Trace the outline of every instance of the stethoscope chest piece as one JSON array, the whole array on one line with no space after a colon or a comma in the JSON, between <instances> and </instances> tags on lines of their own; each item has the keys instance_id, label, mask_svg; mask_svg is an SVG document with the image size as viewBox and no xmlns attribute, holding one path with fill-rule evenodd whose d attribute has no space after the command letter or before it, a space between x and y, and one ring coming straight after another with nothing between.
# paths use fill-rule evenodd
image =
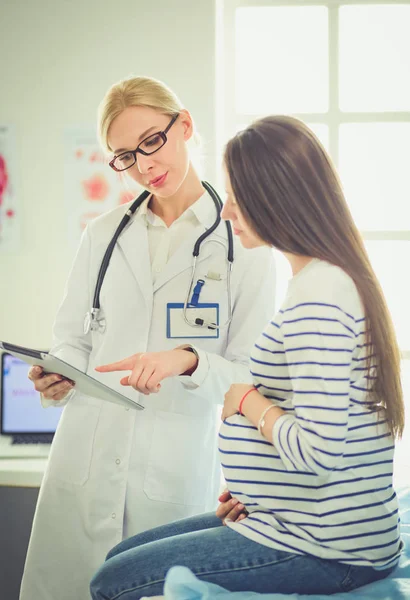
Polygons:
<instances>
[{"instance_id":1,"label":"stethoscope chest piece","mask_svg":"<svg viewBox=\"0 0 410 600\"><path fill-rule=\"evenodd\" d=\"M91 317L90 312L87 312L85 316L84 321L83 329L84 335L87 335L89 333L91 326Z\"/></svg>"},{"instance_id":2,"label":"stethoscope chest piece","mask_svg":"<svg viewBox=\"0 0 410 600\"><path fill-rule=\"evenodd\" d=\"M84 334L87 335L91 331L99 331L100 333L104 333L106 329L106 323L105 319L98 320L97 318L100 311L99 309L92 309L91 312L87 312L84 319L84 327L83 325Z\"/></svg>"}]
</instances>

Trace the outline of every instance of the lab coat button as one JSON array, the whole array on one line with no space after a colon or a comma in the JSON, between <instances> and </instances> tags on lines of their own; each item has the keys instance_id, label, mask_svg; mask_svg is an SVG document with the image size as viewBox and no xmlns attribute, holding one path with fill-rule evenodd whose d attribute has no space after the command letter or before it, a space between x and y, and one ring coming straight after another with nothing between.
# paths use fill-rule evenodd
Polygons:
<instances>
[{"instance_id":1,"label":"lab coat button","mask_svg":"<svg viewBox=\"0 0 410 600\"><path fill-rule=\"evenodd\" d=\"M111 516L113 520L114 519L116 518L116 513L113 512Z\"/></svg>"},{"instance_id":2,"label":"lab coat button","mask_svg":"<svg viewBox=\"0 0 410 600\"><path fill-rule=\"evenodd\" d=\"M118 465L122 462L121 461L118 457L115 462L116 462L117 466Z\"/></svg>"}]
</instances>

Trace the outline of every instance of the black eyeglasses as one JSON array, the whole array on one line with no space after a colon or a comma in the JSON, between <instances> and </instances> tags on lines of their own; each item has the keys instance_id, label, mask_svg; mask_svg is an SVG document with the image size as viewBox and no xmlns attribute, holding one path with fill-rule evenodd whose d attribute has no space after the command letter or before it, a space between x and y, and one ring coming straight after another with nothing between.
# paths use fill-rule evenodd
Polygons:
<instances>
[{"instance_id":1,"label":"black eyeglasses","mask_svg":"<svg viewBox=\"0 0 410 600\"><path fill-rule=\"evenodd\" d=\"M137 160L137 153L140 153L146 156L153 154L159 150L167 141L167 137L166 135L180 114L176 113L172 118L165 130L153 134L142 140L135 150L126 151L113 158L108 164L117 172L123 171L133 166Z\"/></svg>"}]
</instances>

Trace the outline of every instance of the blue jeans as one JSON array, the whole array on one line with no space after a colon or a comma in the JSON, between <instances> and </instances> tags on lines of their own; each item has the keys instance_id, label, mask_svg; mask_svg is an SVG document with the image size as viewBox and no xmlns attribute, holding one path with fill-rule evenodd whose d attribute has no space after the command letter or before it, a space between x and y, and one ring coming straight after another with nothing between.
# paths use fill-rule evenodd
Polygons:
<instances>
[{"instance_id":1,"label":"blue jeans","mask_svg":"<svg viewBox=\"0 0 410 600\"><path fill-rule=\"evenodd\" d=\"M349 591L387 576L394 568L378 571L370 567L348 565L335 561L325 560L306 555L299 555L273 549L250 540L233 530L224 526L214 513L210 513L185 519L141 533L124 541L111 550L104 564L91 581L91 595L94 600L137 600L145 596L161 595L166 574L170 567L177 565L188 567L199 579L217 584L231 591L252 591L261 593L306 594L330 594Z\"/></svg>"}]
</instances>

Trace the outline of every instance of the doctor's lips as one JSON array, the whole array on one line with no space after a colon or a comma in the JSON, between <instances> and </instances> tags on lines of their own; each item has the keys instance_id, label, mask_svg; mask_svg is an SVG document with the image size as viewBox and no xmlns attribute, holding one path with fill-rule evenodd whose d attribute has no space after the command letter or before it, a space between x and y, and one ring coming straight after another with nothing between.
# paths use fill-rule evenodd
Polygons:
<instances>
[{"instance_id":1,"label":"doctor's lips","mask_svg":"<svg viewBox=\"0 0 410 600\"><path fill-rule=\"evenodd\" d=\"M160 187L165 181L167 177L168 173L166 173L162 175L151 180L150 180L148 185L152 187Z\"/></svg>"}]
</instances>

